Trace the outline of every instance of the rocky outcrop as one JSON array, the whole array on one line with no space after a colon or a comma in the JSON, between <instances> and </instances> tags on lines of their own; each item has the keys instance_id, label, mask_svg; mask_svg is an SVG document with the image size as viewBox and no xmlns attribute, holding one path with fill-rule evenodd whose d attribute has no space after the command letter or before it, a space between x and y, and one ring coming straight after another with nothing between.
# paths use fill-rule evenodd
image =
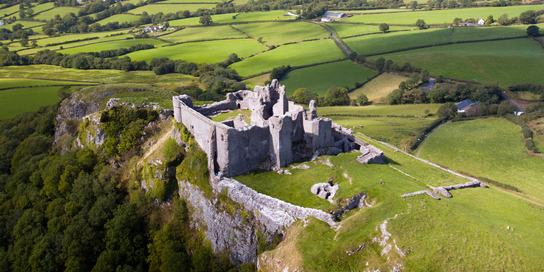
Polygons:
<instances>
[{"instance_id":1,"label":"rocky outcrop","mask_svg":"<svg viewBox=\"0 0 544 272\"><path fill-rule=\"evenodd\" d=\"M440 200L440 197L436 194L440 194L446 197L450 198L453 196L447 191L452 190L467 188L473 188L480 187L485 188L489 187L484 183L479 181L471 181L466 183L448 186L432 187L432 191L430 190L416 191L417 192L407 193L400 196L402 197L406 197L418 195L422 194L426 194L435 199Z\"/></svg>"},{"instance_id":2,"label":"rocky outcrop","mask_svg":"<svg viewBox=\"0 0 544 272\"><path fill-rule=\"evenodd\" d=\"M336 192L339 188L339 184L333 185L330 183L317 183L319 184L315 184L312 186L310 191L317 196L323 199L332 200Z\"/></svg>"},{"instance_id":3,"label":"rocky outcrop","mask_svg":"<svg viewBox=\"0 0 544 272\"><path fill-rule=\"evenodd\" d=\"M360 163L365 164L384 164L385 155L384 155L383 151L371 145L368 145L364 146L362 144L359 151L363 154L359 156L358 155L357 159Z\"/></svg>"},{"instance_id":4,"label":"rocky outcrop","mask_svg":"<svg viewBox=\"0 0 544 272\"><path fill-rule=\"evenodd\" d=\"M365 191L360 193L346 200L347 204L339 209L334 211L331 211L331 214L338 218L344 214L345 213L357 208L363 208L365 205L365 201L367 196Z\"/></svg>"}]
</instances>

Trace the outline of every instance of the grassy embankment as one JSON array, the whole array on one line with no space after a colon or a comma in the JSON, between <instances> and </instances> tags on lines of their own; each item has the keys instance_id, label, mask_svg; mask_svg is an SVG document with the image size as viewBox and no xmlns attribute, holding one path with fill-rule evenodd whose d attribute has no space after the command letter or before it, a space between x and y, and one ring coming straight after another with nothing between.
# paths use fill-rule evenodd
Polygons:
<instances>
[{"instance_id":1,"label":"grassy embankment","mask_svg":"<svg viewBox=\"0 0 544 272\"><path fill-rule=\"evenodd\" d=\"M274 68L284 65L298 66L344 58L345 57L332 40L320 40L281 46L273 50L260 54L248 59L233 64L228 66L238 71L239 75L243 77L260 73L270 71Z\"/></svg>"},{"instance_id":2,"label":"grassy embankment","mask_svg":"<svg viewBox=\"0 0 544 272\"><path fill-rule=\"evenodd\" d=\"M432 75L441 74L448 77L470 80L485 83L496 83L503 87L513 84L529 82L543 84L544 79L541 75L544 70L544 54L540 45L529 39L509 40L449 45L437 47L419 49L376 56L372 58L382 57L390 59L399 64L410 62L412 66L427 68Z\"/></svg>"},{"instance_id":3,"label":"grassy embankment","mask_svg":"<svg viewBox=\"0 0 544 272\"><path fill-rule=\"evenodd\" d=\"M500 118L459 122L449 124L436 131L427 141L420 151L420 157L424 158L452 169L466 172L476 176L481 176L516 187L525 194L544 202L544 189L542 177L544 176L544 159L540 157L530 156L526 152L519 128L508 121Z\"/></svg>"},{"instance_id":4,"label":"grassy embankment","mask_svg":"<svg viewBox=\"0 0 544 272\"><path fill-rule=\"evenodd\" d=\"M382 23L406 25L414 25L418 19L426 20L424 21L428 24L441 24L446 23L451 24L455 18L460 18L464 19L473 18L487 18L488 15L493 15L494 18L498 18L503 14L509 14L510 17L514 17L528 10L538 10L542 9L541 6L525 5L519 6L497 7L468 8L464 9L451 9L431 11L405 12L393 14L374 14L355 16L343 20L343 22L355 22L371 24L377 24Z\"/></svg>"},{"instance_id":5,"label":"grassy embankment","mask_svg":"<svg viewBox=\"0 0 544 272\"><path fill-rule=\"evenodd\" d=\"M135 52L131 53L127 55L133 60L140 61L145 60L149 62L154 58L159 58L166 57L173 60L178 59L184 60L188 62L204 63L216 63L224 60L232 53L236 53L241 58L266 50L265 46L255 41L247 39L238 39L234 40L226 40L202 42L189 43Z\"/></svg>"},{"instance_id":6,"label":"grassy embankment","mask_svg":"<svg viewBox=\"0 0 544 272\"><path fill-rule=\"evenodd\" d=\"M330 87L342 87L347 86L353 89L356 82L363 83L378 73L376 71L360 66L350 61L340 61L342 62L337 62L319 65L295 70L290 72L282 78L281 83L285 85L287 95L291 95L299 88L306 88L313 92L314 92L321 96L324 96Z\"/></svg>"},{"instance_id":7,"label":"grassy embankment","mask_svg":"<svg viewBox=\"0 0 544 272\"><path fill-rule=\"evenodd\" d=\"M257 39L262 36L262 42L268 45L279 45L287 43L299 42L305 40L326 38L330 36L329 32L324 28L312 23L300 22L287 22L281 23L259 23L234 25L234 27L246 33L253 38Z\"/></svg>"},{"instance_id":8,"label":"grassy embankment","mask_svg":"<svg viewBox=\"0 0 544 272\"><path fill-rule=\"evenodd\" d=\"M61 99L56 95L60 87L31 87L29 88L19 88L3 90L0 91L0 120L8 119L29 111L36 111L41 107L57 103ZM71 87L72 91L82 87Z\"/></svg>"}]
</instances>

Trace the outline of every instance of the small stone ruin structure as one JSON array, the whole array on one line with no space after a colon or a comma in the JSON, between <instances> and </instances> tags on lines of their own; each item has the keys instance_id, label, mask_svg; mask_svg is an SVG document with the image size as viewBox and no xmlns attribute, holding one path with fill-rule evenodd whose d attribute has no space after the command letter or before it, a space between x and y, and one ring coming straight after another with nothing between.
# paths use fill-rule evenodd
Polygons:
<instances>
[{"instance_id":1,"label":"small stone ruin structure","mask_svg":"<svg viewBox=\"0 0 544 272\"><path fill-rule=\"evenodd\" d=\"M336 155L342 152L348 152L361 147L361 141L354 137L352 131L334 123L329 119L318 116L316 112L316 101L311 101L308 110L287 100L285 86L281 86L277 80L273 80L268 86L256 86L254 91L244 90L227 94L226 100L203 106L194 106L190 97L186 95L177 96L173 97L174 115L176 121L184 124L194 137L196 141L208 156L208 169L217 176L229 177L239 175L267 164L271 169L278 169L294 161L318 155ZM247 109L252 111L250 124L246 123L241 116L222 122L212 121L208 116L230 110Z\"/></svg>"}]
</instances>

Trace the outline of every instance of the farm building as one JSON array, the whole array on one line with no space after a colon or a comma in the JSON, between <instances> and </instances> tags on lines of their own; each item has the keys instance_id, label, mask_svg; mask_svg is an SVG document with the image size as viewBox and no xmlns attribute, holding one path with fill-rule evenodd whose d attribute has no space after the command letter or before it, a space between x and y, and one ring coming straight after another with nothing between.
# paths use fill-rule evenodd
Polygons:
<instances>
[{"instance_id":1,"label":"farm building","mask_svg":"<svg viewBox=\"0 0 544 272\"><path fill-rule=\"evenodd\" d=\"M325 12L324 17L334 18L338 18L338 19L343 17L346 15L343 13L339 13L329 12Z\"/></svg>"},{"instance_id":2,"label":"farm building","mask_svg":"<svg viewBox=\"0 0 544 272\"><path fill-rule=\"evenodd\" d=\"M5 23L4 22L0 20L0 25L5 25Z\"/></svg>"},{"instance_id":3,"label":"farm building","mask_svg":"<svg viewBox=\"0 0 544 272\"><path fill-rule=\"evenodd\" d=\"M330 22L333 20L329 17L322 17L321 20L323 22Z\"/></svg>"},{"instance_id":4,"label":"farm building","mask_svg":"<svg viewBox=\"0 0 544 272\"><path fill-rule=\"evenodd\" d=\"M485 20L483 19L479 19L477 23L459 23L459 26L481 26L485 25Z\"/></svg>"},{"instance_id":5,"label":"farm building","mask_svg":"<svg viewBox=\"0 0 544 272\"><path fill-rule=\"evenodd\" d=\"M476 102L473 103L471 100L467 99L460 102L454 104L457 106L458 110L459 113L467 111L467 110L480 104L482 103L480 101Z\"/></svg>"}]
</instances>

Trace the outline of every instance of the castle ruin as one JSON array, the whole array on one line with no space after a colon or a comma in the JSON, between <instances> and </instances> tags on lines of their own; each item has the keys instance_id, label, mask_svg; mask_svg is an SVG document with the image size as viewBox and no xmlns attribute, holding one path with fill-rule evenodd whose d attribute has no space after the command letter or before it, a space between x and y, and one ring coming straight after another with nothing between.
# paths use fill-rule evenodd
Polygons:
<instances>
[{"instance_id":1,"label":"castle ruin","mask_svg":"<svg viewBox=\"0 0 544 272\"><path fill-rule=\"evenodd\" d=\"M208 155L208 167L211 173L221 177L229 177L239 175L258 168L267 168L278 169L292 162L310 157L328 154L333 155L359 148L366 144L354 137L351 130L335 124L331 120L317 115L315 101L311 101L308 110L288 100L285 93L285 86L281 86L277 80L273 80L269 85L262 87L257 85L253 91L245 90L227 94L226 100L203 106L194 106L190 97L186 95L177 96L173 97L174 111L175 120L179 123L183 123L192 134L199 145ZM250 125L240 115L232 120L215 122L208 117L221 112L238 109L246 109L252 111ZM383 160L383 152L371 155L379 157L376 161Z\"/></svg>"}]
</instances>

